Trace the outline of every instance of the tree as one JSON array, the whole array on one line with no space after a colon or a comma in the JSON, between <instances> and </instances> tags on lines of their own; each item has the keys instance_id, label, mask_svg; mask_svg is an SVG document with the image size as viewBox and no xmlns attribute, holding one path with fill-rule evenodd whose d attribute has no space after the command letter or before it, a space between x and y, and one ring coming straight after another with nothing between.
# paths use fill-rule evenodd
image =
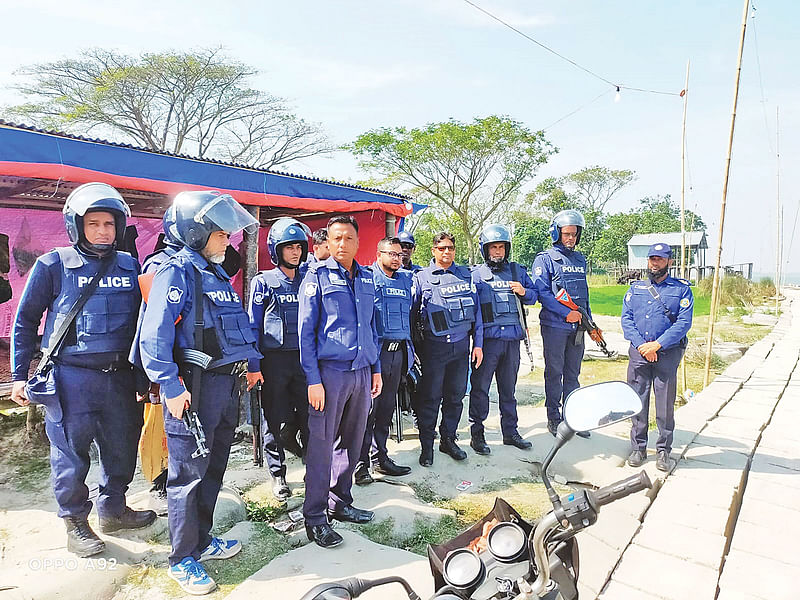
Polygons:
<instances>
[{"instance_id":1,"label":"tree","mask_svg":"<svg viewBox=\"0 0 800 600\"><path fill-rule=\"evenodd\" d=\"M595 256L600 264L621 266L627 263L627 243L635 234L658 233L666 233L680 231L680 209L668 194L664 196L646 197L640 200L637 208L625 213L617 213L607 217L607 226L595 246ZM705 224L700 216L690 211L685 211L686 230L705 230Z\"/></svg>"},{"instance_id":2,"label":"tree","mask_svg":"<svg viewBox=\"0 0 800 600\"><path fill-rule=\"evenodd\" d=\"M605 208L609 201L624 187L636 179L635 172L628 170L613 170L603 167L596 166L585 168L577 172L560 177L553 177L543 180L526 199L535 212L550 219L557 213L566 209L574 209L580 211L585 219L586 225L581 235L580 250L587 257L590 267L597 263L595 247L606 226Z\"/></svg>"},{"instance_id":3,"label":"tree","mask_svg":"<svg viewBox=\"0 0 800 600\"><path fill-rule=\"evenodd\" d=\"M97 131L117 141L130 142L151 149L244 163L252 167L267 168L333 150L319 127L308 123L292 114L282 99L249 87L249 80L257 73L251 67L225 57L219 49L204 49L192 52L166 52L132 57L111 50L91 49L82 52L79 58L29 66L20 71L29 80L16 88L29 102L9 108L9 114L41 126L83 134Z\"/></svg>"},{"instance_id":4,"label":"tree","mask_svg":"<svg viewBox=\"0 0 800 600\"><path fill-rule=\"evenodd\" d=\"M491 218L509 215L518 199L521 188L556 149L546 140L542 131L532 132L520 123L506 117L491 116L464 123L453 120L412 129L404 127L376 129L362 134L347 148L360 159L360 167L389 181L396 182L398 188L414 196L430 206L429 211L440 220L451 214L456 218L457 230L452 232L467 244L469 260L474 263L477 257L476 240L480 230Z\"/></svg>"},{"instance_id":5,"label":"tree","mask_svg":"<svg viewBox=\"0 0 800 600\"><path fill-rule=\"evenodd\" d=\"M512 258L517 262L529 268L532 264L537 254L550 247L552 243L549 234L550 220L542 217L518 216L514 221L515 225L512 244Z\"/></svg>"}]
</instances>

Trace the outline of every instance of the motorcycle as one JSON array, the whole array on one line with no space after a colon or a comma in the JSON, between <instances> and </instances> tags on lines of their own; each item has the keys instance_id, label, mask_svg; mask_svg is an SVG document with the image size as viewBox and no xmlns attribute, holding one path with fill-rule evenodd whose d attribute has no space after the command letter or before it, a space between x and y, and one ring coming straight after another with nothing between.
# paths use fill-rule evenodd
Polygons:
<instances>
[{"instance_id":1,"label":"motorcycle","mask_svg":"<svg viewBox=\"0 0 800 600\"><path fill-rule=\"evenodd\" d=\"M541 478L554 509L531 525L499 497L492 512L459 536L440 545L427 548L436 591L431 600L531 600L538 597L547 600L578 600L579 556L576 534L597 522L600 507L653 486L645 471L597 490L581 489L560 498L549 480L547 470L559 450L579 431L589 431L628 419L642 411L642 404L638 395L625 382L613 381L583 387L572 392L564 401L564 419L558 427L554 442L541 467ZM402 577L390 576L373 580L354 577L317 585L306 593L300 600L353 600L368 590L391 583L402 584L410 600L421 599Z\"/></svg>"}]
</instances>

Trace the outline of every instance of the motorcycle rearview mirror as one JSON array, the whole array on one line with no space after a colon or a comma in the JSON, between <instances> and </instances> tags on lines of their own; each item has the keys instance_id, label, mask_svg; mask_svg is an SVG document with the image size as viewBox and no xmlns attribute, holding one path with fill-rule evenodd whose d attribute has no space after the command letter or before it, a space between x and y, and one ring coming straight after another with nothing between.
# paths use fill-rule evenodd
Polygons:
<instances>
[{"instance_id":1,"label":"motorcycle rearview mirror","mask_svg":"<svg viewBox=\"0 0 800 600\"><path fill-rule=\"evenodd\" d=\"M627 383L620 381L610 381L587 386L576 389L565 399L563 408L564 420L573 431L589 431L615 423L632 417L640 413L643 407L640 397Z\"/></svg>"},{"instance_id":2,"label":"motorcycle rearview mirror","mask_svg":"<svg viewBox=\"0 0 800 600\"><path fill-rule=\"evenodd\" d=\"M642 401L636 393L627 383L620 381L611 381L594 384L579 388L570 393L564 401L563 414L565 419L558 426L553 446L543 461L541 469L541 478L559 520L563 519L563 511L559 497L548 479L547 471L556 454L564 444L572 438L576 431L588 431L630 418L640 413L643 408Z\"/></svg>"},{"instance_id":3,"label":"motorcycle rearview mirror","mask_svg":"<svg viewBox=\"0 0 800 600\"><path fill-rule=\"evenodd\" d=\"M420 600L420 598L403 578L395 576L391 576L374 580L367 580L353 577L337 581L320 584L308 591L300 600L353 600L369 589L390 583L400 583L404 588L410 600Z\"/></svg>"}]
</instances>

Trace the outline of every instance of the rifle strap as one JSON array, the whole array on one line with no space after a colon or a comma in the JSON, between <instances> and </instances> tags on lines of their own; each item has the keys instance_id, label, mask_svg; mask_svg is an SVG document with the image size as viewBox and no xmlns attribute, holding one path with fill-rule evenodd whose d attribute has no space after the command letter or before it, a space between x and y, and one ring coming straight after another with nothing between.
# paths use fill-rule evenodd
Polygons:
<instances>
[{"instance_id":1,"label":"rifle strap","mask_svg":"<svg viewBox=\"0 0 800 600\"><path fill-rule=\"evenodd\" d=\"M47 366L51 358L56 355L69 329L80 311L94 292L99 284L100 279L103 277L110 267L113 260L113 255L102 259L96 273L92 279L81 292L78 298L68 312L51 338L51 342L48 348L44 349L36 372L42 372Z\"/></svg>"},{"instance_id":2,"label":"rifle strap","mask_svg":"<svg viewBox=\"0 0 800 600\"><path fill-rule=\"evenodd\" d=\"M652 284L647 287L648 291L654 300L658 301L662 308L665 315L672 324L673 324L677 321L677 317L669 309L664 303L659 293Z\"/></svg>"},{"instance_id":3,"label":"rifle strap","mask_svg":"<svg viewBox=\"0 0 800 600\"><path fill-rule=\"evenodd\" d=\"M515 301L517 302L521 309L519 312L522 318L522 325L527 331L527 316L525 311L524 306L520 306L521 304L521 300L516 293L513 292L515 297ZM516 282L521 283L518 270L519 266L516 262L509 262L512 274L512 279Z\"/></svg>"}]
</instances>

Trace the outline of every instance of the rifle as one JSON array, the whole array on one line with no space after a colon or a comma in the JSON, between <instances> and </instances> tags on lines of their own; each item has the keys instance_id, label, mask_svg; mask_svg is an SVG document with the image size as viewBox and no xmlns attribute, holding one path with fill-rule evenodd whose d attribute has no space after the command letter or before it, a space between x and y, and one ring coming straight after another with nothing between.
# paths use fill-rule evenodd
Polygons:
<instances>
[{"instance_id":1,"label":"rifle","mask_svg":"<svg viewBox=\"0 0 800 600\"><path fill-rule=\"evenodd\" d=\"M261 429L262 418L261 403L262 387L262 383L257 383L255 387L250 391L250 409L253 432L253 456L254 464L259 467L263 467L262 427Z\"/></svg>"},{"instance_id":2,"label":"rifle","mask_svg":"<svg viewBox=\"0 0 800 600\"><path fill-rule=\"evenodd\" d=\"M590 338L595 341L605 355L609 358L614 358L617 354L617 352L609 350L603 337L602 331L591 318L586 310L574 302L565 289L561 288L555 296L558 302L574 311L578 311L581 316L581 324L585 330L589 333Z\"/></svg>"},{"instance_id":3,"label":"rifle","mask_svg":"<svg viewBox=\"0 0 800 600\"><path fill-rule=\"evenodd\" d=\"M528 330L526 313L522 304L521 299L517 294L512 291L514 296L521 325L524 332L524 342L527 355L529 359L532 372L534 367L534 360L531 348L529 329ZM517 275L517 263L511 261L512 278L521 284Z\"/></svg>"},{"instance_id":4,"label":"rifle","mask_svg":"<svg viewBox=\"0 0 800 600\"><path fill-rule=\"evenodd\" d=\"M197 448L191 455L192 458L205 457L209 455L210 451L206 444L206 440L205 433L196 411L190 406L183 411L183 421L185 425L190 432L194 436Z\"/></svg>"}]
</instances>

